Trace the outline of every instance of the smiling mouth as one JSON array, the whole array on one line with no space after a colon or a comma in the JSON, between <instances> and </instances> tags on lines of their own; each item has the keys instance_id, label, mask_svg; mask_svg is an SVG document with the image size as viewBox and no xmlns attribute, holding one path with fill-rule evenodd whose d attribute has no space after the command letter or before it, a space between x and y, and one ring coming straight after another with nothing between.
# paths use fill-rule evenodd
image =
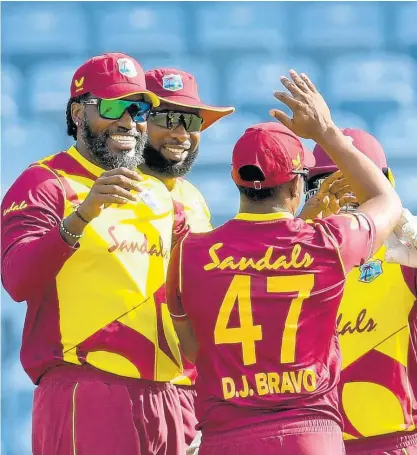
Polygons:
<instances>
[{"instance_id":1,"label":"smiling mouth","mask_svg":"<svg viewBox=\"0 0 417 455\"><path fill-rule=\"evenodd\" d=\"M118 144L122 149L129 150L135 148L137 142L137 138L135 136L129 135L109 135L110 139Z\"/></svg>"},{"instance_id":2,"label":"smiling mouth","mask_svg":"<svg viewBox=\"0 0 417 455\"><path fill-rule=\"evenodd\" d=\"M183 147L174 146L168 145L164 145L163 148L165 157L173 161L180 161L185 157L188 155L188 150Z\"/></svg>"}]
</instances>

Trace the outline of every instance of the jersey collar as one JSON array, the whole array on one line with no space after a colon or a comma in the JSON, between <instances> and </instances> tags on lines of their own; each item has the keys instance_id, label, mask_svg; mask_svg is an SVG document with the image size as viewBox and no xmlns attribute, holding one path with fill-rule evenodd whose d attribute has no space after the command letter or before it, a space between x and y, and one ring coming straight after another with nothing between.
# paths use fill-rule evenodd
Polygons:
<instances>
[{"instance_id":1,"label":"jersey collar","mask_svg":"<svg viewBox=\"0 0 417 455\"><path fill-rule=\"evenodd\" d=\"M278 213L268 213L264 214L246 213L240 213L235 216L235 219L239 220L250 221L269 221L283 219L293 219L294 217L291 213L287 212L280 212Z\"/></svg>"}]
</instances>

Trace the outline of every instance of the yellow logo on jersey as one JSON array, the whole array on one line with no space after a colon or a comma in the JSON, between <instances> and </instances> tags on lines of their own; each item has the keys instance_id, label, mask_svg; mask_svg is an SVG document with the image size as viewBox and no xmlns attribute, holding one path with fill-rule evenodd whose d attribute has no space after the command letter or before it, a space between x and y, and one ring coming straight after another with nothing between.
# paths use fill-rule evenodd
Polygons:
<instances>
[{"instance_id":1,"label":"yellow logo on jersey","mask_svg":"<svg viewBox=\"0 0 417 455\"><path fill-rule=\"evenodd\" d=\"M16 211L22 210L28 207L26 201L23 201L19 204L15 203L17 202L12 202L11 206L3 211L3 214L4 216L11 212Z\"/></svg>"},{"instance_id":2,"label":"yellow logo on jersey","mask_svg":"<svg viewBox=\"0 0 417 455\"><path fill-rule=\"evenodd\" d=\"M84 78L85 77L81 77L78 81L76 78L74 82L77 89L76 88L76 92L83 90Z\"/></svg>"}]
</instances>

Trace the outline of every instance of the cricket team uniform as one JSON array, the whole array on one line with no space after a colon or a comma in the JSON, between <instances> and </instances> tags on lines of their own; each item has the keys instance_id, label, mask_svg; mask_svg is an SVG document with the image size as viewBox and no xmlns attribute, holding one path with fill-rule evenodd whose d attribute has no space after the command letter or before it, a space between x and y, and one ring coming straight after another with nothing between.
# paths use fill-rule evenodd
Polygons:
<instances>
[{"instance_id":1,"label":"cricket team uniform","mask_svg":"<svg viewBox=\"0 0 417 455\"><path fill-rule=\"evenodd\" d=\"M73 248L60 237L59 226L61 219L72 213L75 206L82 202L103 170L85 159L75 148L67 150L39 161L24 171L5 196L2 206L2 278L5 288L16 301L27 301L28 306L22 342L21 359L23 367L37 387L35 392L33 422L33 454L122 455L155 454L182 455L184 450L182 417L177 390L169 381L183 374L178 342L166 304L165 282L171 247L174 218L173 202L169 192L159 180L143 175L139 202L129 202L120 206L111 205L85 227L84 235ZM176 230L179 236L185 223Z\"/></svg>"},{"instance_id":2,"label":"cricket team uniform","mask_svg":"<svg viewBox=\"0 0 417 455\"><path fill-rule=\"evenodd\" d=\"M237 217L211 232L200 234L189 233L173 251L167 282L168 304L171 314L190 319L199 345L196 365L198 373L196 381L196 412L203 438L199 454L300 454L335 455L344 453L337 391L341 362L336 323L338 307L342 296L346 273L369 258L374 236L374 225L364 215L343 215L315 221L309 224L286 213L260 215L240 213Z\"/></svg>"},{"instance_id":3,"label":"cricket team uniform","mask_svg":"<svg viewBox=\"0 0 417 455\"><path fill-rule=\"evenodd\" d=\"M417 335L416 270L384 261L386 248L382 247L377 253L359 268L353 269L348 276L338 318L339 339L342 352L342 372L339 386L340 402L344 425L345 446L348 454L357 455L417 455L417 434L416 430L417 414L417 358L414 348Z\"/></svg>"},{"instance_id":4,"label":"cricket team uniform","mask_svg":"<svg viewBox=\"0 0 417 455\"><path fill-rule=\"evenodd\" d=\"M184 213L191 232L207 232L212 230L210 211L204 198L197 188L184 178L177 178L170 181L164 181L177 207L177 213ZM186 444L190 445L197 433L196 427L197 421L195 413L195 404L196 393L194 384L197 373L195 366L182 355L183 372L180 376L171 381L176 385L182 408Z\"/></svg>"}]
</instances>

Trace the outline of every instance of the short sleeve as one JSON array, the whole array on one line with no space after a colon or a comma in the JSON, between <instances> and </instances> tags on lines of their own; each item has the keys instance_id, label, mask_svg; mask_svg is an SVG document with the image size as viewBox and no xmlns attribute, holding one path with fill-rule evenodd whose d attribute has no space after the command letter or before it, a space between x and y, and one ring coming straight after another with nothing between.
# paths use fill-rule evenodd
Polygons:
<instances>
[{"instance_id":1,"label":"short sleeve","mask_svg":"<svg viewBox=\"0 0 417 455\"><path fill-rule=\"evenodd\" d=\"M321 220L313 220L323 226L326 232L333 240L338 250L346 273L348 273L353 267L361 265L371 258L375 237L375 227L373 222L363 213L358 212L350 214L344 214L334 215Z\"/></svg>"}]
</instances>

